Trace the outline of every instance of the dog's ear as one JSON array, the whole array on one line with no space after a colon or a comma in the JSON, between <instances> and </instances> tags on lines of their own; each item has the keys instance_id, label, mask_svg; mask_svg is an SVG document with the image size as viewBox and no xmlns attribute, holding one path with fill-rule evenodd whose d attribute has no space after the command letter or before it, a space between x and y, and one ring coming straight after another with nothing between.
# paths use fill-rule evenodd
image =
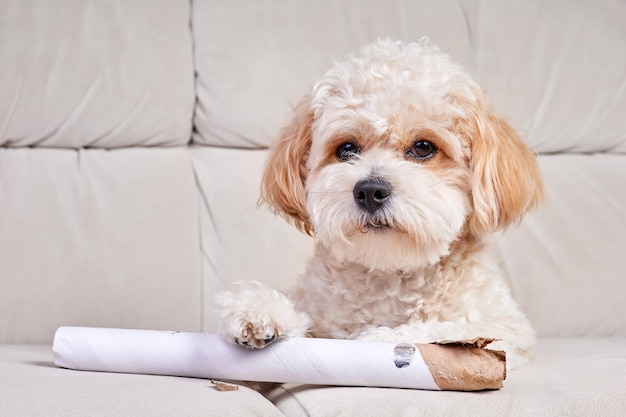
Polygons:
<instances>
[{"instance_id":1,"label":"dog's ear","mask_svg":"<svg viewBox=\"0 0 626 417\"><path fill-rule=\"evenodd\" d=\"M306 211L305 182L307 173L306 163L311 145L311 126L314 119L309 107L310 98L305 98L296 108L291 122L282 132L277 142L271 150L266 165L261 184L261 197L260 202L265 202L269 204L275 213L282 215L292 222L298 229L312 236L313 229Z\"/></svg>"},{"instance_id":2,"label":"dog's ear","mask_svg":"<svg viewBox=\"0 0 626 417\"><path fill-rule=\"evenodd\" d=\"M472 181L472 195L474 211L469 224L473 233L481 234L495 231L519 222L524 214L538 204L543 196L543 186L535 155L525 144L514 129L506 122L495 115L489 107L481 105L479 109L473 112L473 133L470 138Z\"/></svg>"}]
</instances>

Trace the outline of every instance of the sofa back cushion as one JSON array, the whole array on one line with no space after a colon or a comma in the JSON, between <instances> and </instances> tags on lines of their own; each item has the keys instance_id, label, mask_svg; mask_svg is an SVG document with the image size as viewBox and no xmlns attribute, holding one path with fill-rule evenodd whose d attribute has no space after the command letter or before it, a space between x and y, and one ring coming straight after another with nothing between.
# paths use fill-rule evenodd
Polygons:
<instances>
[{"instance_id":1,"label":"sofa back cushion","mask_svg":"<svg viewBox=\"0 0 626 417\"><path fill-rule=\"evenodd\" d=\"M539 156L547 188L547 197L544 205L517 228L494 238L496 247L504 258L503 268L509 274L515 295L541 335L626 335L626 305L621 299L625 290L626 250L626 122L626 4L618 0L584 1L483 1L463 0L379 2L375 0L302 2L197 0L192 4L198 99L193 142L197 144L256 149L270 145L291 115L291 110L335 60L344 60L350 52L382 36L414 41L426 36L454 58L480 83L502 114L509 119ZM204 259L211 259L206 286L214 291L233 279L262 279L279 288L289 288L303 268L299 261L261 278L247 271L269 269L272 263L282 262L284 252L303 260L311 242L301 243L295 229L274 228L275 252L262 251L262 256L246 253L247 266L237 267L230 257L240 258L241 253L205 254ZM259 226L220 235L230 247L264 247L269 219ZM209 213L227 213L232 220L258 214L211 200ZM253 176L260 176L262 165L255 157ZM257 182L247 185L245 194L256 193ZM228 174L237 175L235 155ZM223 165L220 171L205 173L209 176L224 173ZM205 323L215 324L207 315Z\"/></svg>"},{"instance_id":2,"label":"sofa back cushion","mask_svg":"<svg viewBox=\"0 0 626 417\"><path fill-rule=\"evenodd\" d=\"M328 68L361 46L383 36L414 41L427 36L466 68L538 153L547 188L546 203L517 228L494 237L516 297L541 335L626 335L626 279L626 186L626 80L626 4L619 0L488 1L462 0L380 2L376 0L298 2L282 0L224 2L220 0L135 0L43 2L32 0L0 1L0 334L0 342L48 342L59 325L117 326L181 330L215 330L216 320L212 310L214 293L236 280L258 279L282 290L292 287L312 249L312 241L255 203L267 148L290 117L291 110Z\"/></svg>"},{"instance_id":3,"label":"sofa back cushion","mask_svg":"<svg viewBox=\"0 0 626 417\"><path fill-rule=\"evenodd\" d=\"M192 47L189 20L190 7L187 1L153 1L148 8L141 0L96 2L86 1L43 2L32 0L6 0L0 4L0 146L23 146L80 148L85 147L112 148L134 146L183 145L189 143L194 97Z\"/></svg>"},{"instance_id":4,"label":"sofa back cushion","mask_svg":"<svg viewBox=\"0 0 626 417\"><path fill-rule=\"evenodd\" d=\"M292 109L318 78L338 60L343 60L354 50L381 37L415 41L426 36L474 76L502 112L520 130L533 148L540 153L573 152L625 152L623 110L626 105L625 83L626 57L624 52L626 8L620 0L580 1L484 1L462 0L380 2L375 0L294 2L280 0L224 2L219 0L194 1L193 24L199 102L195 117L196 143L261 149L271 144L280 128L285 125Z\"/></svg>"},{"instance_id":5,"label":"sofa back cushion","mask_svg":"<svg viewBox=\"0 0 626 417\"><path fill-rule=\"evenodd\" d=\"M189 29L190 3L186 0L165 0L65 1L8 0L0 2L0 343L50 343L57 326L72 325L201 330L201 300L197 194L187 145L190 141L191 123L195 100L191 34Z\"/></svg>"}]
</instances>

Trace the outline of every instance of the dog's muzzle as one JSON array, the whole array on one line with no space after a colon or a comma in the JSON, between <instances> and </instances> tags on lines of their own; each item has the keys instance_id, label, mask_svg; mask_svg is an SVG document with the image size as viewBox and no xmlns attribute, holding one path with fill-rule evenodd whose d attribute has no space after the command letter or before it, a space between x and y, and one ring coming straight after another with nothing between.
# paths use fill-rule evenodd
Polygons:
<instances>
[{"instance_id":1,"label":"dog's muzzle","mask_svg":"<svg viewBox=\"0 0 626 417\"><path fill-rule=\"evenodd\" d=\"M369 213L373 213L380 209L391 197L392 189L391 184L387 181L379 177L372 177L358 182L353 189L354 200L359 207L365 210Z\"/></svg>"}]
</instances>

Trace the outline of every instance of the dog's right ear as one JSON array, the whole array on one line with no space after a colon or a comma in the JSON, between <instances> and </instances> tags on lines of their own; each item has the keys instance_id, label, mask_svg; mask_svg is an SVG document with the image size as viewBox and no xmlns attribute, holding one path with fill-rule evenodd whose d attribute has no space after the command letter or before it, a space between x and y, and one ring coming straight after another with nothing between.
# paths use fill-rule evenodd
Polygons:
<instances>
[{"instance_id":1,"label":"dog's right ear","mask_svg":"<svg viewBox=\"0 0 626 417\"><path fill-rule=\"evenodd\" d=\"M310 109L310 100L307 96L296 108L291 123L282 131L279 139L272 149L266 164L261 184L261 197L260 202L266 202L271 206L274 212L281 215L291 222L300 230L310 235L313 235L313 228L306 211L305 181L307 173L306 164L312 140L311 126L313 121L313 115Z\"/></svg>"}]
</instances>

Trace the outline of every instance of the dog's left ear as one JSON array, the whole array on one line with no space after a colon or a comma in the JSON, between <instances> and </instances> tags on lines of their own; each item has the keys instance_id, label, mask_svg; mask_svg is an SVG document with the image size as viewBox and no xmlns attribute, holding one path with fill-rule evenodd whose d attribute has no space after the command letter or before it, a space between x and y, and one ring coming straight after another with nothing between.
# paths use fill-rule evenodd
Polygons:
<instances>
[{"instance_id":1,"label":"dog's left ear","mask_svg":"<svg viewBox=\"0 0 626 417\"><path fill-rule=\"evenodd\" d=\"M311 133L311 126L313 122L313 116L309 106L311 100L307 97L296 108L291 123L282 131L278 140L270 152L269 158L266 163L261 185L261 197L260 201L268 203L276 213L280 214L290 221L300 230L310 235L314 232L306 211L305 181L307 173L306 164L312 142Z\"/></svg>"},{"instance_id":2,"label":"dog's left ear","mask_svg":"<svg viewBox=\"0 0 626 417\"><path fill-rule=\"evenodd\" d=\"M474 234L481 234L503 229L512 224L518 223L526 212L535 207L543 198L543 186L535 155L525 144L518 134L508 123L496 116L488 106L481 107L473 113L473 133L470 138L472 181L472 194L474 209L469 225Z\"/></svg>"}]
</instances>

